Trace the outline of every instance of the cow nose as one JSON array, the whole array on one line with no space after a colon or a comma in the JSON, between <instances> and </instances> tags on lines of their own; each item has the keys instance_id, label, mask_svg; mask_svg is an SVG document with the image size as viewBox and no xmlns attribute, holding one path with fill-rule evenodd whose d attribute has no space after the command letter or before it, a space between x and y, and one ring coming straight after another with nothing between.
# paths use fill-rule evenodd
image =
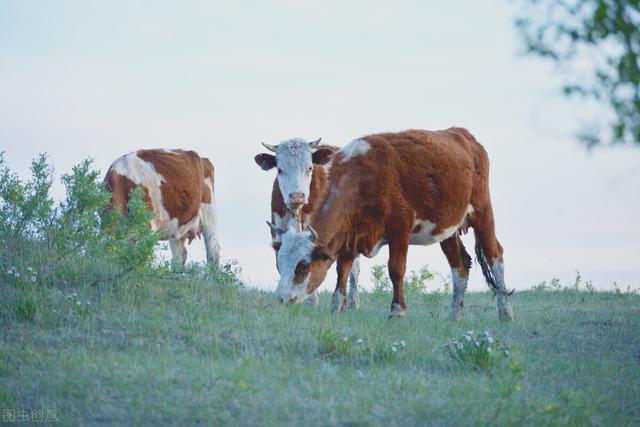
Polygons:
<instances>
[{"instance_id":1,"label":"cow nose","mask_svg":"<svg viewBox=\"0 0 640 427\"><path fill-rule=\"evenodd\" d=\"M305 203L305 197L304 193L300 192L295 192L297 193L290 193L289 196L289 203L292 204L297 205L301 205Z\"/></svg>"}]
</instances>

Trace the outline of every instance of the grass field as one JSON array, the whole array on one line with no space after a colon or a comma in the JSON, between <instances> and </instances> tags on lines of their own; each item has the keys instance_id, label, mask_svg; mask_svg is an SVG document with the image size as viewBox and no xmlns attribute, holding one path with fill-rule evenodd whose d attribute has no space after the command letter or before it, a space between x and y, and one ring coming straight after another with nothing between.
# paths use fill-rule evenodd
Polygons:
<instances>
[{"instance_id":1,"label":"grass field","mask_svg":"<svg viewBox=\"0 0 640 427\"><path fill-rule=\"evenodd\" d=\"M506 324L498 323L495 302L489 293L471 293L466 300L466 318L457 324L445 320L450 296L443 293L413 295L406 319L391 321L386 319L390 296L383 292L362 294L362 309L341 315L329 314L330 294L322 293L319 308L277 305L272 294L256 290L220 286L186 276L171 274L117 285L67 289L36 287L26 306L20 294L4 283L0 312L0 400L5 421L12 421L26 410L45 411L58 425L403 425L640 425L640 296L632 293L604 293L568 290L518 292L512 299L517 321ZM489 331L512 353L484 371L454 361L443 346L468 330Z\"/></svg>"}]
</instances>

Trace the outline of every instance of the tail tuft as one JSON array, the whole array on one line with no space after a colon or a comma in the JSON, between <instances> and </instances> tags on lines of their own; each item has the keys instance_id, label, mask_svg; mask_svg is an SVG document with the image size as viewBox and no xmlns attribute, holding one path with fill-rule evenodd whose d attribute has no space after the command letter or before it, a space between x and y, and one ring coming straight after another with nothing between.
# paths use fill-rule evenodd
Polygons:
<instances>
[{"instance_id":1,"label":"tail tuft","mask_svg":"<svg viewBox=\"0 0 640 427\"><path fill-rule=\"evenodd\" d=\"M499 290L494 277L490 269L487 264L484 254L481 247L479 243L476 243L475 248L478 263L480 264L483 274L489 286L496 295Z\"/></svg>"}]
</instances>

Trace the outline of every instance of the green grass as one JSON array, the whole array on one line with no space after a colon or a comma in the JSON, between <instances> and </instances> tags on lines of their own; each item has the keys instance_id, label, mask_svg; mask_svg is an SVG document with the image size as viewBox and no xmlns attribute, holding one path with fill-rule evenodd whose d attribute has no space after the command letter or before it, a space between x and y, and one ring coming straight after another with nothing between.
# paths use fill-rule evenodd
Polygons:
<instances>
[{"instance_id":1,"label":"green grass","mask_svg":"<svg viewBox=\"0 0 640 427\"><path fill-rule=\"evenodd\" d=\"M406 319L391 321L386 319L390 296L384 293L363 294L361 310L333 316L329 311L330 294L322 293L319 308L280 306L271 293L212 285L201 280L176 275L166 278L149 278L126 284L60 290L48 287L18 289L3 283L0 307L0 404L6 409L46 409L54 411L59 425L198 425L545 425L637 425L640 421L640 296L633 294L575 292L571 290L518 292L512 299L517 321L506 324L499 323L495 303L489 293L467 295L465 319L455 324L445 319L450 297L443 294L413 295ZM469 330L488 331L511 351L511 357L487 371L466 367L450 357L444 345ZM388 348L402 340L407 345L390 354Z\"/></svg>"}]
</instances>

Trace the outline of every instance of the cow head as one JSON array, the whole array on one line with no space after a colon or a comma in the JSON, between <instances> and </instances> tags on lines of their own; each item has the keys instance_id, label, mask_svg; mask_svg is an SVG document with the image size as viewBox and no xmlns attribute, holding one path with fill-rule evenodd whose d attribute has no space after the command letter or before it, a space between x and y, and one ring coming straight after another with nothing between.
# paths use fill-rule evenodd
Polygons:
<instances>
[{"instance_id":1,"label":"cow head","mask_svg":"<svg viewBox=\"0 0 640 427\"><path fill-rule=\"evenodd\" d=\"M256 163L264 170L269 170L276 167L278 172L278 185L286 205L291 211L296 211L308 202L314 164L325 164L330 161L333 151L328 148L317 148L321 139L311 142L298 138L282 142L276 146L263 143L265 147L276 155L266 153L258 154L255 158Z\"/></svg>"},{"instance_id":2,"label":"cow head","mask_svg":"<svg viewBox=\"0 0 640 427\"><path fill-rule=\"evenodd\" d=\"M310 227L301 232L292 227L286 231L279 228L267 221L273 232L280 236L282 244L277 255L277 262L280 278L276 292L281 302L300 303L316 290L324 281L327 272L334 260L327 250L317 244L317 233Z\"/></svg>"}]
</instances>

